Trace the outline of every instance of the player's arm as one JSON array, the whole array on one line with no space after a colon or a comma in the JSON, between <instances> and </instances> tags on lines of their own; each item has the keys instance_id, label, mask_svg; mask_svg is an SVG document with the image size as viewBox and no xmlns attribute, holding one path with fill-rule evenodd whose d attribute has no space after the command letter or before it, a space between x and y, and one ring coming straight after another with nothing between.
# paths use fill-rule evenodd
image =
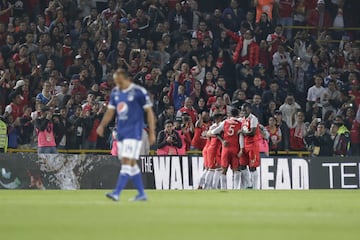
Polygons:
<instances>
[{"instance_id":1,"label":"player's arm","mask_svg":"<svg viewBox=\"0 0 360 240\"><path fill-rule=\"evenodd\" d=\"M251 128L250 130L246 132L242 131L242 135L243 134L246 136L250 136L251 137L255 136L256 130L256 126L255 128Z\"/></svg>"},{"instance_id":2,"label":"player's arm","mask_svg":"<svg viewBox=\"0 0 360 240\"><path fill-rule=\"evenodd\" d=\"M240 150L238 154L238 158L239 157L243 154L244 148L244 136L241 132L239 135L239 142Z\"/></svg>"},{"instance_id":3,"label":"player's arm","mask_svg":"<svg viewBox=\"0 0 360 240\"><path fill-rule=\"evenodd\" d=\"M218 126L210 130L210 134L213 135L219 135L224 129L224 122L221 122Z\"/></svg>"},{"instance_id":4,"label":"player's arm","mask_svg":"<svg viewBox=\"0 0 360 240\"><path fill-rule=\"evenodd\" d=\"M108 106L108 108L103 117L96 131L99 136L103 137L104 135L104 129L112 120L115 114L115 108L110 106Z\"/></svg>"},{"instance_id":5,"label":"player's arm","mask_svg":"<svg viewBox=\"0 0 360 240\"><path fill-rule=\"evenodd\" d=\"M247 136L251 137L255 136L257 127L259 123L257 118L255 117L253 117L250 122L250 128L248 131L244 131L240 132L245 135L243 136Z\"/></svg>"},{"instance_id":6,"label":"player's arm","mask_svg":"<svg viewBox=\"0 0 360 240\"><path fill-rule=\"evenodd\" d=\"M198 116L198 119L195 124L195 128L201 128L201 126L203 123L202 115L200 113Z\"/></svg>"},{"instance_id":7,"label":"player's arm","mask_svg":"<svg viewBox=\"0 0 360 240\"><path fill-rule=\"evenodd\" d=\"M147 116L147 120L149 131L149 141L150 145L156 144L155 143L156 139L155 134L155 124L156 126L155 120L155 116L152 107L148 107L144 108L145 113L146 111Z\"/></svg>"},{"instance_id":8,"label":"player's arm","mask_svg":"<svg viewBox=\"0 0 360 240\"><path fill-rule=\"evenodd\" d=\"M224 147L228 147L229 143L224 139L222 138L220 134L217 134L216 137L222 144Z\"/></svg>"}]
</instances>

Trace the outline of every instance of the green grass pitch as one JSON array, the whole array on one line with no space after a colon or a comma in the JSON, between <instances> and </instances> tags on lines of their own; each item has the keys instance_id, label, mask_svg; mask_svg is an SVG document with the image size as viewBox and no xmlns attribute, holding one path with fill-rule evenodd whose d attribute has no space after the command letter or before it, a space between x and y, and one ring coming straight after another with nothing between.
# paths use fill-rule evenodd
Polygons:
<instances>
[{"instance_id":1,"label":"green grass pitch","mask_svg":"<svg viewBox=\"0 0 360 240\"><path fill-rule=\"evenodd\" d=\"M5 240L20 239L29 240L36 239L57 240L130 239L165 239L169 240L216 239L262 239L266 240L293 239L339 240L360 239L360 191L338 191L334 190L304 191L231 191L227 192L209 191L147 191L149 198L149 202L128 202L127 199L135 195L135 191L129 190L123 192L120 202L111 202L104 197L105 191L0 191L0 238Z\"/></svg>"}]
</instances>

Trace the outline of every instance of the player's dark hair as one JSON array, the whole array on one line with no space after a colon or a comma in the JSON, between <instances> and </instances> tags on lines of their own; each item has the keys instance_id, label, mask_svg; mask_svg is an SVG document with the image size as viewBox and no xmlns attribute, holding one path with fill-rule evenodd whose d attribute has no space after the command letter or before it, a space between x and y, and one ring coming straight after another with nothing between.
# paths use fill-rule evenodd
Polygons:
<instances>
[{"instance_id":1,"label":"player's dark hair","mask_svg":"<svg viewBox=\"0 0 360 240\"><path fill-rule=\"evenodd\" d=\"M129 74L126 70L122 68L118 68L115 72L114 74L117 75L121 75L125 77L125 78L129 78Z\"/></svg>"},{"instance_id":2,"label":"player's dark hair","mask_svg":"<svg viewBox=\"0 0 360 240\"><path fill-rule=\"evenodd\" d=\"M239 110L235 108L234 107L231 111L231 116L233 117L237 117L239 114Z\"/></svg>"},{"instance_id":3,"label":"player's dark hair","mask_svg":"<svg viewBox=\"0 0 360 240\"><path fill-rule=\"evenodd\" d=\"M250 103L246 102L241 106L244 108L251 108L251 107Z\"/></svg>"}]
</instances>

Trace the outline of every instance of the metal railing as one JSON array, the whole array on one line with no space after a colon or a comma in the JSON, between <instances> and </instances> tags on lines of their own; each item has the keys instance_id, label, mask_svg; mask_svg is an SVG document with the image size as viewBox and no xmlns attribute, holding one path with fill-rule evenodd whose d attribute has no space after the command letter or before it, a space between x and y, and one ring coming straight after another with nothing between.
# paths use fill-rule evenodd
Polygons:
<instances>
[{"instance_id":1,"label":"metal railing","mask_svg":"<svg viewBox=\"0 0 360 240\"><path fill-rule=\"evenodd\" d=\"M58 151L59 153L68 154L103 154L108 155L110 154L110 150L93 149L92 150L88 149L66 149L68 150L63 149L59 149ZM274 151L270 152L270 155L274 155L293 156L297 156L299 157L308 156L312 153L311 152L305 151L283 151L273 152ZM17 149L9 148L8 150L7 148L7 153L36 153L38 149ZM191 150L186 152L187 155L201 155L202 153L201 151L195 150ZM156 155L156 151L151 149L150 154L151 155Z\"/></svg>"}]
</instances>

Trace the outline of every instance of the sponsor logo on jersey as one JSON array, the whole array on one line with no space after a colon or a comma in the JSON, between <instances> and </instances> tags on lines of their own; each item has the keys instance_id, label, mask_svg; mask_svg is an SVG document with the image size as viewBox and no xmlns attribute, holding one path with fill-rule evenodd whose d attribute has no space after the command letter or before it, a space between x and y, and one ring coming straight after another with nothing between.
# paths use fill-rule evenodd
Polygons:
<instances>
[{"instance_id":1,"label":"sponsor logo on jersey","mask_svg":"<svg viewBox=\"0 0 360 240\"><path fill-rule=\"evenodd\" d=\"M124 120L128 118L127 114L128 112L128 106L126 102L121 102L119 103L118 103L117 107L118 117L120 120Z\"/></svg>"}]
</instances>

